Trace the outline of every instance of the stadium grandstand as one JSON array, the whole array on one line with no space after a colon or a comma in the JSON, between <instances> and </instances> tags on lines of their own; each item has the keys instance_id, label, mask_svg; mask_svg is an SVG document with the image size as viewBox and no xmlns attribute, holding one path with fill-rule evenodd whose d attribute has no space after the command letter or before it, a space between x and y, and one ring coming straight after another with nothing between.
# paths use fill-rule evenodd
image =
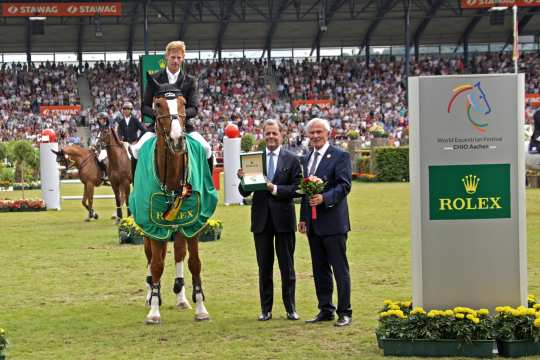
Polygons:
<instances>
[{"instance_id":1,"label":"stadium grandstand","mask_svg":"<svg viewBox=\"0 0 540 360\"><path fill-rule=\"evenodd\" d=\"M199 114L195 124L219 154L225 125L230 122L237 124L243 133L252 133L257 140L263 137L259 126L266 118L278 118L286 125L288 145L301 153L307 146L303 127L310 118L317 116L327 118L333 126L332 138L337 142L356 134L364 147L372 144L375 130L387 134L387 143L399 146L408 142L407 91L407 76L514 72L512 3L492 1L493 7L481 7L486 1L411 0L199 0L161 1L133 0L129 1L87 3L61 0L54 3L9 1L1 1L3 14L0 29L0 140L27 139L36 141L43 128L53 128L60 136L60 142L88 144L97 130L96 115L103 110L116 117L123 101L132 101L136 114L140 117L141 94L139 56L146 54L161 54L169 41L180 39L187 43L185 71L198 78ZM533 101L540 92L540 16L536 16L540 1L517 2L518 7L519 55L519 71L526 74L526 92ZM535 106L534 101L527 105L526 118L530 122ZM65 107L66 112L46 111L55 106Z\"/></svg>"}]
</instances>

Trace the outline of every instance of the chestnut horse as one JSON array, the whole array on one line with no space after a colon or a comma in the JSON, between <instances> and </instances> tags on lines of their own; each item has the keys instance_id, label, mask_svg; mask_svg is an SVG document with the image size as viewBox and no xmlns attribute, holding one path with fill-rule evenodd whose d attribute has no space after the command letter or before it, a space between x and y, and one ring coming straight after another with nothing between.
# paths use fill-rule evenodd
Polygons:
<instances>
[{"instance_id":1,"label":"chestnut horse","mask_svg":"<svg viewBox=\"0 0 540 360\"><path fill-rule=\"evenodd\" d=\"M168 84L156 84L158 95L154 97L153 106L156 113L156 132L157 136L154 155L156 172L162 190L169 194L175 194L177 200L189 196L187 180L187 172L188 160L185 133L183 129L185 122L185 99L176 88ZM175 232L173 236L174 242L174 254L176 266L176 277L173 291L177 294L177 308L191 308L185 297L183 273L183 261L189 249L188 267L192 275L192 282L193 288L192 299L195 304L195 320L210 320L208 312L204 304L204 295L201 282L201 262L198 249L198 236L188 238L180 232ZM144 236L144 248L147 259L148 269L147 281L148 285L147 304L151 307L145 321L146 324L159 324L161 320L160 310L161 300L160 282L164 267L164 262L167 249L167 241L159 240ZM135 176L134 193L138 188L138 178ZM137 171L141 168L141 160L139 160Z\"/></svg>"},{"instance_id":2,"label":"chestnut horse","mask_svg":"<svg viewBox=\"0 0 540 360\"><path fill-rule=\"evenodd\" d=\"M131 162L126 149L123 144L119 139L114 129L107 126L101 128L99 138L101 145L105 147L107 153L108 163L107 173L115 196L116 206L116 224L119 224L122 217L122 205L126 204L128 215L130 215L129 207L127 206L130 193L130 186L132 179Z\"/></svg>"},{"instance_id":3,"label":"chestnut horse","mask_svg":"<svg viewBox=\"0 0 540 360\"><path fill-rule=\"evenodd\" d=\"M101 179L101 172L97 163L97 158L94 152L83 148L79 146L74 145L72 146L65 146L58 151L50 150L57 155L57 162L65 166L66 170L73 166L75 166L78 170L80 180L84 185L84 192L82 201L82 205L88 210L88 218L84 220L89 222L92 218L98 220L98 214L94 211L93 206L94 187L100 186L102 182Z\"/></svg>"}]
</instances>

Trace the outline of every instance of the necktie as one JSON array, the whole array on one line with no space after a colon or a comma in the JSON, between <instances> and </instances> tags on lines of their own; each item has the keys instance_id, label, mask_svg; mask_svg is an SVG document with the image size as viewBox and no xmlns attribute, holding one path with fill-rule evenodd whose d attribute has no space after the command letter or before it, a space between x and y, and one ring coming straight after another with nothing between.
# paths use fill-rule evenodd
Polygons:
<instances>
[{"instance_id":1,"label":"necktie","mask_svg":"<svg viewBox=\"0 0 540 360\"><path fill-rule=\"evenodd\" d=\"M313 157L313 161L310 169L309 170L308 176L314 175L317 166L317 162L319 154L317 151L315 151Z\"/></svg>"},{"instance_id":2,"label":"necktie","mask_svg":"<svg viewBox=\"0 0 540 360\"><path fill-rule=\"evenodd\" d=\"M274 160L273 161L274 154L275 153L271 152L267 155L269 156L268 171L267 173L269 181L270 180L272 180L274 176L275 171Z\"/></svg>"}]
</instances>

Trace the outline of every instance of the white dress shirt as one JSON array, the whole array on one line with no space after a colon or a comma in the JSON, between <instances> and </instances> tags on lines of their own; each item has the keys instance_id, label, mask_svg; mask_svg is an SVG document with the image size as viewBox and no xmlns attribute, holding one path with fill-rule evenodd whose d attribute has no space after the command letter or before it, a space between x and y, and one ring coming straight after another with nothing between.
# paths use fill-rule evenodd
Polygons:
<instances>
[{"instance_id":1,"label":"white dress shirt","mask_svg":"<svg viewBox=\"0 0 540 360\"><path fill-rule=\"evenodd\" d=\"M307 169L309 173L309 171L311 168L313 163L315 152L318 152L319 154L318 158L317 159L317 163L315 169L315 173L321 161L324 156L324 155L329 147L329 143L327 142L318 150L314 149L314 150L310 158Z\"/></svg>"},{"instance_id":2,"label":"white dress shirt","mask_svg":"<svg viewBox=\"0 0 540 360\"><path fill-rule=\"evenodd\" d=\"M180 70L179 70L175 73L174 74L170 72L168 68L166 68L166 72L168 77L169 83L170 84L174 84L177 82L179 74L180 74Z\"/></svg>"},{"instance_id":3,"label":"white dress shirt","mask_svg":"<svg viewBox=\"0 0 540 360\"><path fill-rule=\"evenodd\" d=\"M124 118L125 120L126 126L129 126L129 124L131 116L130 117L126 117Z\"/></svg>"},{"instance_id":4,"label":"white dress shirt","mask_svg":"<svg viewBox=\"0 0 540 360\"><path fill-rule=\"evenodd\" d=\"M274 177L275 177L277 170L277 164L281 147L282 146L277 146L279 147L272 151L267 148L266 149L267 166L267 170L268 170L270 161L274 161ZM273 184L272 196L277 194L277 185ZM272 152L275 154L272 158L269 156L270 152ZM269 179L267 180L271 181L274 179Z\"/></svg>"}]
</instances>

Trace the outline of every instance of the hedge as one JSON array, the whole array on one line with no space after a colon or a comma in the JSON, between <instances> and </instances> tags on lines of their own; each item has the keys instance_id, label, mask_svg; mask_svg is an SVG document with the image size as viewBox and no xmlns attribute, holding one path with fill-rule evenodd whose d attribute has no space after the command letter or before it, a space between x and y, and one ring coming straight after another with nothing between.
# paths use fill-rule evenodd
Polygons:
<instances>
[{"instance_id":1,"label":"hedge","mask_svg":"<svg viewBox=\"0 0 540 360\"><path fill-rule=\"evenodd\" d=\"M372 149L371 156L371 173L375 174L378 181L385 182L396 182L409 181L409 147L400 147L396 148L392 147L376 147Z\"/></svg>"}]
</instances>

